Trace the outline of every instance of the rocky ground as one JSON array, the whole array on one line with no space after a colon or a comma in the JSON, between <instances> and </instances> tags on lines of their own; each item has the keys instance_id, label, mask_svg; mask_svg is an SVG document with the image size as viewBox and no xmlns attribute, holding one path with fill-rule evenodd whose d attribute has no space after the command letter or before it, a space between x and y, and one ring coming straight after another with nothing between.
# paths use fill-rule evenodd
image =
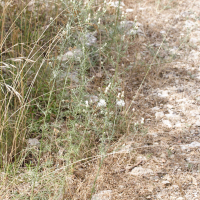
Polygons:
<instances>
[{"instance_id":1,"label":"rocky ground","mask_svg":"<svg viewBox=\"0 0 200 200\"><path fill-rule=\"evenodd\" d=\"M137 57L138 62L148 57L146 49L152 46L160 48L159 54L161 58L165 58L168 62L161 63L154 67L155 60L151 61L152 67L139 92L136 92L145 76L145 73L142 78L132 77L127 77L125 88L127 97L137 95L134 99L133 106L133 121L144 118L144 123L137 134L129 133L127 137L120 140L115 144L112 151L101 161L95 158L91 161L83 164L77 167L68 186L68 194L62 198L81 199L103 200L134 199L157 199L196 200L200 199L200 149L200 51L200 1L191 1L187 0L179 1L155 1L151 0L145 1L137 1L125 0L123 8L127 13L128 19L133 20L137 14L137 20L141 24L140 28L144 34L139 35L140 47L140 52ZM131 63L133 48L127 58ZM95 189L92 195L92 186L95 181Z\"/></svg>"}]
</instances>

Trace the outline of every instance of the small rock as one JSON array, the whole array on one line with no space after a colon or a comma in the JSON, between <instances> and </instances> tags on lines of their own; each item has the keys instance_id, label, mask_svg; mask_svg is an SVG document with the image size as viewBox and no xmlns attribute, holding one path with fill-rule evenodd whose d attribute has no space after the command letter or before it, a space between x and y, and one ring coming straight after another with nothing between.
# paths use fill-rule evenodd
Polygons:
<instances>
[{"instance_id":1,"label":"small rock","mask_svg":"<svg viewBox=\"0 0 200 200\"><path fill-rule=\"evenodd\" d=\"M103 191L102 191L98 193L93 195L91 199L92 200L111 200L111 196L112 190L105 190Z\"/></svg>"},{"instance_id":2,"label":"small rock","mask_svg":"<svg viewBox=\"0 0 200 200\"><path fill-rule=\"evenodd\" d=\"M145 161L143 162L147 161L147 160L146 156L141 155L137 156L136 161L136 162Z\"/></svg>"},{"instance_id":3,"label":"small rock","mask_svg":"<svg viewBox=\"0 0 200 200\"><path fill-rule=\"evenodd\" d=\"M120 24L119 29L124 29L129 30L135 27L136 27L136 23L133 21L121 21Z\"/></svg>"},{"instance_id":4,"label":"small rock","mask_svg":"<svg viewBox=\"0 0 200 200\"><path fill-rule=\"evenodd\" d=\"M167 104L166 107L170 109L171 109L175 106L168 104ZM165 107L165 106L164 105L164 107Z\"/></svg>"},{"instance_id":5,"label":"small rock","mask_svg":"<svg viewBox=\"0 0 200 200\"><path fill-rule=\"evenodd\" d=\"M126 153L130 153L133 149L132 145L130 144L126 145L123 145L121 149L118 151L116 152Z\"/></svg>"},{"instance_id":6,"label":"small rock","mask_svg":"<svg viewBox=\"0 0 200 200\"><path fill-rule=\"evenodd\" d=\"M163 120L163 124L164 124L170 128L172 128L172 125L170 121L168 120Z\"/></svg>"},{"instance_id":7,"label":"small rock","mask_svg":"<svg viewBox=\"0 0 200 200\"><path fill-rule=\"evenodd\" d=\"M191 28L195 27L196 23L190 20L186 20L188 21L185 21L185 26L183 27L187 29L188 28L193 29Z\"/></svg>"},{"instance_id":8,"label":"small rock","mask_svg":"<svg viewBox=\"0 0 200 200\"><path fill-rule=\"evenodd\" d=\"M40 143L38 139L36 138L29 138L28 140L28 144L31 146L40 146Z\"/></svg>"},{"instance_id":9,"label":"small rock","mask_svg":"<svg viewBox=\"0 0 200 200\"><path fill-rule=\"evenodd\" d=\"M95 44L97 42L97 38L94 36L98 33L95 32L93 33L86 33L85 36L81 37L80 40L84 42L85 42L85 43L87 46L91 46Z\"/></svg>"},{"instance_id":10,"label":"small rock","mask_svg":"<svg viewBox=\"0 0 200 200\"><path fill-rule=\"evenodd\" d=\"M178 197L177 200L184 200L186 199L182 197Z\"/></svg>"},{"instance_id":11,"label":"small rock","mask_svg":"<svg viewBox=\"0 0 200 200\"><path fill-rule=\"evenodd\" d=\"M170 119L175 120L179 119L181 117L179 115L173 114L173 111L169 110L169 114L165 114L166 117Z\"/></svg>"},{"instance_id":12,"label":"small rock","mask_svg":"<svg viewBox=\"0 0 200 200\"><path fill-rule=\"evenodd\" d=\"M162 181L162 185L163 184L166 186L168 186L172 184L168 181Z\"/></svg>"},{"instance_id":13,"label":"small rock","mask_svg":"<svg viewBox=\"0 0 200 200\"><path fill-rule=\"evenodd\" d=\"M200 147L200 143L195 141L195 142L190 143L192 144L181 145L181 149L184 150L188 150L192 148L195 148Z\"/></svg>"},{"instance_id":14,"label":"small rock","mask_svg":"<svg viewBox=\"0 0 200 200\"><path fill-rule=\"evenodd\" d=\"M184 88L179 88L178 87L177 92L180 93L184 92Z\"/></svg>"},{"instance_id":15,"label":"small rock","mask_svg":"<svg viewBox=\"0 0 200 200\"><path fill-rule=\"evenodd\" d=\"M132 9L126 9L126 13L129 13L135 11Z\"/></svg>"},{"instance_id":16,"label":"small rock","mask_svg":"<svg viewBox=\"0 0 200 200\"><path fill-rule=\"evenodd\" d=\"M164 35L166 34L166 31L162 30L159 32Z\"/></svg>"},{"instance_id":17,"label":"small rock","mask_svg":"<svg viewBox=\"0 0 200 200\"><path fill-rule=\"evenodd\" d=\"M190 39L190 43L194 43L192 44L196 45L199 43L200 43L200 31L195 31L191 33Z\"/></svg>"},{"instance_id":18,"label":"small rock","mask_svg":"<svg viewBox=\"0 0 200 200\"><path fill-rule=\"evenodd\" d=\"M152 109L153 111L156 110L154 111L161 109L158 107L153 107Z\"/></svg>"},{"instance_id":19,"label":"small rock","mask_svg":"<svg viewBox=\"0 0 200 200\"><path fill-rule=\"evenodd\" d=\"M78 73L74 72L70 73L67 74L69 74L69 78L70 78L72 82L77 83L79 83Z\"/></svg>"},{"instance_id":20,"label":"small rock","mask_svg":"<svg viewBox=\"0 0 200 200\"><path fill-rule=\"evenodd\" d=\"M172 185L172 187L174 190L178 190L179 188L179 186L177 185Z\"/></svg>"},{"instance_id":21,"label":"small rock","mask_svg":"<svg viewBox=\"0 0 200 200\"><path fill-rule=\"evenodd\" d=\"M198 121L194 124L199 127L200 127L200 121Z\"/></svg>"},{"instance_id":22,"label":"small rock","mask_svg":"<svg viewBox=\"0 0 200 200\"><path fill-rule=\"evenodd\" d=\"M183 126L182 125L180 122L177 122L175 125L175 127L179 128Z\"/></svg>"},{"instance_id":23,"label":"small rock","mask_svg":"<svg viewBox=\"0 0 200 200\"><path fill-rule=\"evenodd\" d=\"M154 137L158 137L158 134L154 132L151 132L147 134L150 135Z\"/></svg>"},{"instance_id":24,"label":"small rock","mask_svg":"<svg viewBox=\"0 0 200 200\"><path fill-rule=\"evenodd\" d=\"M160 112L156 112L155 115L157 120L159 120L164 117L164 113L162 111Z\"/></svg>"},{"instance_id":25,"label":"small rock","mask_svg":"<svg viewBox=\"0 0 200 200\"><path fill-rule=\"evenodd\" d=\"M158 96L164 98L169 96L168 91L161 91L161 93L158 93Z\"/></svg>"},{"instance_id":26,"label":"small rock","mask_svg":"<svg viewBox=\"0 0 200 200\"><path fill-rule=\"evenodd\" d=\"M144 35L143 31L139 28L138 29L132 28L134 29L130 29L129 32L128 30L126 34L132 36L137 34L140 35Z\"/></svg>"},{"instance_id":27,"label":"small rock","mask_svg":"<svg viewBox=\"0 0 200 200\"><path fill-rule=\"evenodd\" d=\"M148 173L153 173L153 171L151 169L139 167L135 167L130 173L132 175L138 176L143 175L150 174Z\"/></svg>"},{"instance_id":28,"label":"small rock","mask_svg":"<svg viewBox=\"0 0 200 200\"><path fill-rule=\"evenodd\" d=\"M82 51L79 49L74 49L76 50L66 52L64 55L60 56L58 56L58 60L62 60L60 61L65 62L70 59L74 58L76 60L80 60L80 59L82 56Z\"/></svg>"},{"instance_id":29,"label":"small rock","mask_svg":"<svg viewBox=\"0 0 200 200\"><path fill-rule=\"evenodd\" d=\"M62 56L57 59L61 60L63 62L67 61L68 59L73 57L73 55L74 55L72 51L69 51L67 52Z\"/></svg>"}]
</instances>

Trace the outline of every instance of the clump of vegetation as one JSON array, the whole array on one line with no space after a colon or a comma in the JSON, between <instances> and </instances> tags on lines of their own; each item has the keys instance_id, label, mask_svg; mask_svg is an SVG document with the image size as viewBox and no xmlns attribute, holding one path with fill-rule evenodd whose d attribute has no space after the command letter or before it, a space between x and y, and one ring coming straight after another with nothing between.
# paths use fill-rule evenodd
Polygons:
<instances>
[{"instance_id":1,"label":"clump of vegetation","mask_svg":"<svg viewBox=\"0 0 200 200\"><path fill-rule=\"evenodd\" d=\"M111 9L106 2L62 1L58 0L52 1L1 1L0 11L2 14L0 20L1 34L0 41L1 69L0 83L1 87L0 94L0 164L5 174L2 184L7 185L6 177L12 172L17 177L21 170L28 170L33 174L27 177L28 191L24 192L33 198L49 198L47 193L34 194L35 188L40 187L40 181L48 185L48 181L55 178L53 174L44 181L40 172L50 173L50 169L65 168L68 174L74 162L94 155L98 152L105 154L112 143L114 141L126 132L125 101L122 78L124 71L121 61L127 50L131 38L125 40L125 32L120 27L120 22L123 18L119 6ZM24 194L16 193L16 198L25 198ZM58 181L65 183L64 177ZM52 189L50 184L48 190Z\"/></svg>"}]
</instances>

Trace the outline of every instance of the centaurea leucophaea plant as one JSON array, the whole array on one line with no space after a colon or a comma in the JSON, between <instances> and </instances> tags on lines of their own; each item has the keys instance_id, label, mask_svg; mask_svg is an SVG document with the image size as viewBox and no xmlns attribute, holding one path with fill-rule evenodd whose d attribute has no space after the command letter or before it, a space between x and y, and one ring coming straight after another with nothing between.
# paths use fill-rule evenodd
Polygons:
<instances>
[{"instance_id":1,"label":"centaurea leucophaea plant","mask_svg":"<svg viewBox=\"0 0 200 200\"><path fill-rule=\"evenodd\" d=\"M116 101L116 105L119 107L124 107L125 106L124 95L124 91L121 92L123 93L118 93L118 95Z\"/></svg>"}]
</instances>

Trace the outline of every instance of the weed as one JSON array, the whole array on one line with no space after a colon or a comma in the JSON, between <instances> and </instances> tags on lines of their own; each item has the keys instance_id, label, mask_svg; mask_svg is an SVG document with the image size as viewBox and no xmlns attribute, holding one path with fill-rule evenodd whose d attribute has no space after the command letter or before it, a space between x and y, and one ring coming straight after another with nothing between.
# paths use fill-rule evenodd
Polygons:
<instances>
[{"instance_id":1,"label":"weed","mask_svg":"<svg viewBox=\"0 0 200 200\"><path fill-rule=\"evenodd\" d=\"M43 178L39 175L41 171L47 171L51 168L57 168L61 166L70 166L74 161L92 156L97 152L106 153L111 143L126 131L122 113L125 107L124 92L118 94L116 87L121 86L120 77L120 61L126 51L127 45L125 41L121 39L124 34L123 30L118 28L121 15L120 9L113 13L107 12L107 6L105 2L97 5L93 2L87 3L72 1L57 1L48 2L22 2L18 4L14 2L7 2L6 6L0 7L3 14L1 18L1 76L0 80L1 88L0 95L1 105L0 109L1 121L0 135L1 167L6 170L5 177L11 172L10 165L17 171L27 168L28 177L23 177L29 186L26 194L31 198L45 198L49 195L42 188L40 194L33 193L40 185ZM35 138L40 146L31 146L26 142L30 138ZM16 192L16 198L26 198L23 194ZM109 72L109 68L115 68L114 76Z\"/></svg>"}]
</instances>

